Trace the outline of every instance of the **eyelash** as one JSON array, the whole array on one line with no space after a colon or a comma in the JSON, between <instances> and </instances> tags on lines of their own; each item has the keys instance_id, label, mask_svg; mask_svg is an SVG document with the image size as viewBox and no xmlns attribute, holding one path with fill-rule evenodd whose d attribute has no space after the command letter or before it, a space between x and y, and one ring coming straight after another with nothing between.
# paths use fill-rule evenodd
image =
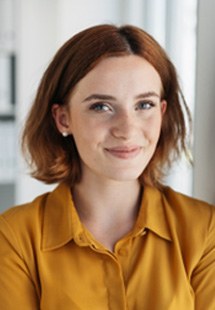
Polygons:
<instances>
[{"instance_id":1,"label":"eyelash","mask_svg":"<svg viewBox=\"0 0 215 310\"><path fill-rule=\"evenodd\" d=\"M151 101L141 101L137 103L137 107L136 109L148 110L154 107L155 107L155 103Z\"/></svg>"},{"instance_id":2,"label":"eyelash","mask_svg":"<svg viewBox=\"0 0 215 310\"><path fill-rule=\"evenodd\" d=\"M99 113L110 111L112 110L111 107L108 106L108 104L101 102L96 102L91 105L89 109ZM137 103L135 107L135 110L149 110L155 106L155 103L151 101L141 101Z\"/></svg>"},{"instance_id":3,"label":"eyelash","mask_svg":"<svg viewBox=\"0 0 215 310\"><path fill-rule=\"evenodd\" d=\"M96 102L98 103L95 103L90 106L90 110L92 110L98 112L105 112L109 110L111 110L111 109L107 104L100 102Z\"/></svg>"}]
</instances>

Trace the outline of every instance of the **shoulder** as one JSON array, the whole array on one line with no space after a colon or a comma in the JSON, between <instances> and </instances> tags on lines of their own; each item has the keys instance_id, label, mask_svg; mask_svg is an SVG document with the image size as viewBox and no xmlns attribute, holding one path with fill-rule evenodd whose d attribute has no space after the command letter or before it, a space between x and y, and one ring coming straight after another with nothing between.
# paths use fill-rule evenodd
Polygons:
<instances>
[{"instance_id":1,"label":"shoulder","mask_svg":"<svg viewBox=\"0 0 215 310\"><path fill-rule=\"evenodd\" d=\"M48 194L44 194L34 199L32 202L21 205L16 206L9 209L0 215L0 232L3 239L8 241L12 240L14 244L16 243L22 243L29 238L35 237L36 235L40 234L44 210L45 205Z\"/></svg>"},{"instance_id":2,"label":"shoulder","mask_svg":"<svg viewBox=\"0 0 215 310\"><path fill-rule=\"evenodd\" d=\"M163 205L165 209L166 215L172 238L174 248L177 249L182 259L188 275L192 280L192 285L196 294L203 297L206 291L211 291L211 297L214 288L212 284L215 273L215 207L205 202L176 192L169 188L165 188L163 192Z\"/></svg>"},{"instance_id":3,"label":"shoulder","mask_svg":"<svg viewBox=\"0 0 215 310\"><path fill-rule=\"evenodd\" d=\"M200 221L209 220L210 222L211 217L213 217L215 213L215 207L212 205L206 202L186 195L178 192L169 187L165 187L163 191L163 196L165 205L166 204L168 204L168 209L173 211L177 217L186 219L184 218L192 219L193 221L198 218Z\"/></svg>"},{"instance_id":4,"label":"shoulder","mask_svg":"<svg viewBox=\"0 0 215 310\"><path fill-rule=\"evenodd\" d=\"M193 198L178 192L177 192L167 186L162 193L163 200L163 204L170 228L170 229L175 236L184 243L189 241L189 244L195 244L202 245L210 239L215 245L215 207L212 205L198 199Z\"/></svg>"},{"instance_id":5,"label":"shoulder","mask_svg":"<svg viewBox=\"0 0 215 310\"><path fill-rule=\"evenodd\" d=\"M20 248L24 249L33 247L39 249L44 240L49 236L52 240L52 236L59 237L70 228L70 221L71 197L70 189L67 185L62 183L57 186L52 192L49 192L37 197L31 202L11 208L0 215L0 240L1 244L16 244ZM61 224L59 228L59 220Z\"/></svg>"},{"instance_id":6,"label":"shoulder","mask_svg":"<svg viewBox=\"0 0 215 310\"><path fill-rule=\"evenodd\" d=\"M56 205L60 205L61 200L63 200L67 193L68 189L64 184L60 184L51 191L43 194L37 197L33 201L20 205L18 205L7 210L0 214L0 221L6 222L14 227L18 226L22 227L23 224L27 225L29 223L33 224L39 221L43 221L43 218L45 210L51 208L55 207L57 210Z\"/></svg>"},{"instance_id":7,"label":"shoulder","mask_svg":"<svg viewBox=\"0 0 215 310\"><path fill-rule=\"evenodd\" d=\"M20 226L25 223L32 222L33 218L36 219L36 217L40 218L41 213L46 201L48 194L48 193L42 195L37 197L31 202L20 205L18 205L7 210L0 215L0 220L9 224L10 224L15 227L16 226Z\"/></svg>"}]
</instances>

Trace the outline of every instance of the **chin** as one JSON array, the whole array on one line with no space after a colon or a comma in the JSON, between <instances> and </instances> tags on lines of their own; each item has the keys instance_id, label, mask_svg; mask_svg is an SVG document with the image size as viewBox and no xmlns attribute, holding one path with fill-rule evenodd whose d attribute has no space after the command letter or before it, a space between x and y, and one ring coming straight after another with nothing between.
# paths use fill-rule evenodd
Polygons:
<instances>
[{"instance_id":1,"label":"chin","mask_svg":"<svg viewBox=\"0 0 215 310\"><path fill-rule=\"evenodd\" d=\"M123 172L119 173L121 172L110 174L108 175L109 179L120 182L130 182L138 180L140 176L143 173L141 172L143 171L136 173L133 171L129 173Z\"/></svg>"}]
</instances>

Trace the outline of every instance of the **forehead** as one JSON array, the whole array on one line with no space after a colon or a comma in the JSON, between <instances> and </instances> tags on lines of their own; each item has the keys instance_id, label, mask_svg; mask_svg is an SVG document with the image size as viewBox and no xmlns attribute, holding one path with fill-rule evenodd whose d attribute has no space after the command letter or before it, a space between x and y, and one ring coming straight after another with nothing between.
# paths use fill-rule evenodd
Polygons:
<instances>
[{"instance_id":1,"label":"forehead","mask_svg":"<svg viewBox=\"0 0 215 310\"><path fill-rule=\"evenodd\" d=\"M84 92L86 90L99 91L104 93L111 91L118 92L122 90L139 91L149 90L151 91L155 90L157 91L161 91L162 87L161 79L158 73L154 67L145 59L139 56L135 55L130 55L127 56L110 57L103 59L96 64L94 68L83 77L77 84L75 88L73 93L76 93L78 91Z\"/></svg>"}]
</instances>

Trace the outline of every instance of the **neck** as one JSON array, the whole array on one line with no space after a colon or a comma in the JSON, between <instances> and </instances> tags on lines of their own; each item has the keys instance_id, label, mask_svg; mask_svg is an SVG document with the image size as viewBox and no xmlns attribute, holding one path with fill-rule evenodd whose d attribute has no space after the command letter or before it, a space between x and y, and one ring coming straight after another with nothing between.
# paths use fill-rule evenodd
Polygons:
<instances>
[{"instance_id":1,"label":"neck","mask_svg":"<svg viewBox=\"0 0 215 310\"><path fill-rule=\"evenodd\" d=\"M140 203L141 187L138 180L127 182L121 182L110 180L104 180L93 178L83 178L82 181L73 188L73 198L77 211L82 222L94 236L99 241L112 250L116 241L131 230L136 220L139 209Z\"/></svg>"},{"instance_id":2,"label":"neck","mask_svg":"<svg viewBox=\"0 0 215 310\"><path fill-rule=\"evenodd\" d=\"M82 180L82 182L76 185L73 190L73 196L77 210L84 214L86 210L89 216L95 214L102 213L115 213L119 212L122 216L123 211L135 209L137 203L138 205L141 188L140 184L137 180L129 182L121 182L109 180L110 181L92 180Z\"/></svg>"}]
</instances>

